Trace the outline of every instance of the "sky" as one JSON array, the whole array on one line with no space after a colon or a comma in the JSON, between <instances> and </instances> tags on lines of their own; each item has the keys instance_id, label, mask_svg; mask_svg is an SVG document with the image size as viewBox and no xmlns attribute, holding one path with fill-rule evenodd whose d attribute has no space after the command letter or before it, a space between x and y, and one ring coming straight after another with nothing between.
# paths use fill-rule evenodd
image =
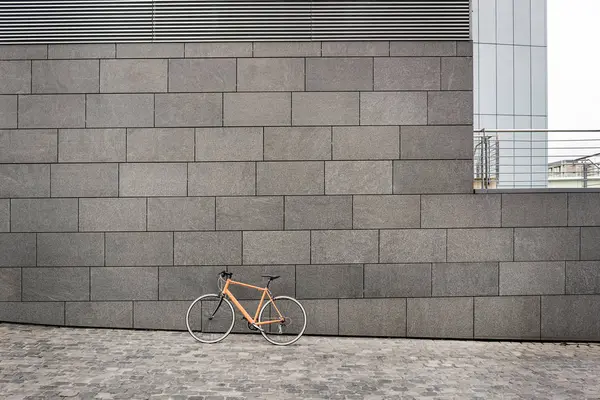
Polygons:
<instances>
[{"instance_id":1,"label":"sky","mask_svg":"<svg viewBox=\"0 0 600 400\"><path fill-rule=\"evenodd\" d=\"M548 129L600 129L600 0L547 0L548 72Z\"/></svg>"}]
</instances>

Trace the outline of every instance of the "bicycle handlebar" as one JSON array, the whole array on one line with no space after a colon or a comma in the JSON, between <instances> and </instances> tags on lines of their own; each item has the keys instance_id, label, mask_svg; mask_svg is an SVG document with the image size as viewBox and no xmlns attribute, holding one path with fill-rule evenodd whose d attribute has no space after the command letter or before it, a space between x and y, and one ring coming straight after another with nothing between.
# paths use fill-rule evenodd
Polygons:
<instances>
[{"instance_id":1,"label":"bicycle handlebar","mask_svg":"<svg viewBox=\"0 0 600 400\"><path fill-rule=\"evenodd\" d=\"M233 273L227 272L228 271L223 271L219 273L219 277L220 276L227 279L227 278L230 279L232 278Z\"/></svg>"}]
</instances>

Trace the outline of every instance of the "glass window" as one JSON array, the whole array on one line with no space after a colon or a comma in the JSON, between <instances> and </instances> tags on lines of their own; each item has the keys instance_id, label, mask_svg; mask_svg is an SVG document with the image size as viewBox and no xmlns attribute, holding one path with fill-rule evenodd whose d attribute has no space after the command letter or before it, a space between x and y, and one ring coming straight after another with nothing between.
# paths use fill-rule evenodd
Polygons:
<instances>
[{"instance_id":1,"label":"glass window","mask_svg":"<svg viewBox=\"0 0 600 400\"><path fill-rule=\"evenodd\" d=\"M513 44L513 0L497 0L496 6L497 10L497 42L500 44Z\"/></svg>"},{"instance_id":2,"label":"glass window","mask_svg":"<svg viewBox=\"0 0 600 400\"><path fill-rule=\"evenodd\" d=\"M531 115L531 48L527 46L514 46L514 80L515 85L514 89L515 113L517 115Z\"/></svg>"},{"instance_id":3,"label":"glass window","mask_svg":"<svg viewBox=\"0 0 600 400\"><path fill-rule=\"evenodd\" d=\"M546 46L546 0L531 0L531 44L538 46Z\"/></svg>"},{"instance_id":4,"label":"glass window","mask_svg":"<svg viewBox=\"0 0 600 400\"><path fill-rule=\"evenodd\" d=\"M496 43L496 0L479 0L479 43Z\"/></svg>"},{"instance_id":5,"label":"glass window","mask_svg":"<svg viewBox=\"0 0 600 400\"><path fill-rule=\"evenodd\" d=\"M496 114L496 45L488 44L479 44L479 114Z\"/></svg>"},{"instance_id":6,"label":"glass window","mask_svg":"<svg viewBox=\"0 0 600 400\"><path fill-rule=\"evenodd\" d=\"M499 45L497 48L497 110L498 114L507 114L512 115L514 111L514 61L513 46L503 45Z\"/></svg>"},{"instance_id":7,"label":"glass window","mask_svg":"<svg viewBox=\"0 0 600 400\"><path fill-rule=\"evenodd\" d=\"M532 115L536 115L543 116L547 115L547 52L545 47L531 47L531 76L532 98Z\"/></svg>"},{"instance_id":8,"label":"glass window","mask_svg":"<svg viewBox=\"0 0 600 400\"><path fill-rule=\"evenodd\" d=\"M530 35L531 25L531 4L530 0L514 0L514 44L519 45L530 45L531 41Z\"/></svg>"}]
</instances>

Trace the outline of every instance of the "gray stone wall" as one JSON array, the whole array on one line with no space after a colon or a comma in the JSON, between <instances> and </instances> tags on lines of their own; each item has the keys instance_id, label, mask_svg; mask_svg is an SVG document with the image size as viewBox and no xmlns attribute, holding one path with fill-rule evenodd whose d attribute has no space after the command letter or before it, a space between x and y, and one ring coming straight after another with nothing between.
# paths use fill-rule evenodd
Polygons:
<instances>
[{"instance_id":1,"label":"gray stone wall","mask_svg":"<svg viewBox=\"0 0 600 400\"><path fill-rule=\"evenodd\" d=\"M0 320L57 325L184 330L184 313L192 298L216 290L216 274L227 267L240 280L260 284L262 272L282 275L273 285L274 292L298 297L309 313L308 334L467 338L600 339L600 193L510 194L472 194L472 74L470 42L309 42L305 43L223 43L0 46L0 300ZM238 292L248 306L257 306L254 294L245 290Z\"/></svg>"}]
</instances>

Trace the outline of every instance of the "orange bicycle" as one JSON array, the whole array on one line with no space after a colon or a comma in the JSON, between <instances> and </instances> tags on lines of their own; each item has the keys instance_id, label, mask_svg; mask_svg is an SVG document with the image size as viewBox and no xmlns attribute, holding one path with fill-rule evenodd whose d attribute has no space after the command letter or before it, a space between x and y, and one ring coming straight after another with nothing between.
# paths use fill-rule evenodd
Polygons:
<instances>
[{"instance_id":1,"label":"orange bicycle","mask_svg":"<svg viewBox=\"0 0 600 400\"><path fill-rule=\"evenodd\" d=\"M269 279L267 285L263 288L232 280L232 273L222 271L218 276L219 293L204 295L194 300L187 310L186 319L187 328L192 337L202 343L216 343L224 339L233 330L235 319L235 313L232 302L242 314L247 323L250 330L259 331L268 342L277 345L288 345L297 341L302 335L306 328L306 313L302 305L294 298L287 296L281 296L273 297L269 288L269 284L280 276L262 275ZM237 285L258 290L263 292L254 317L250 315L229 290L230 285ZM267 302L263 304L268 296Z\"/></svg>"}]
</instances>

